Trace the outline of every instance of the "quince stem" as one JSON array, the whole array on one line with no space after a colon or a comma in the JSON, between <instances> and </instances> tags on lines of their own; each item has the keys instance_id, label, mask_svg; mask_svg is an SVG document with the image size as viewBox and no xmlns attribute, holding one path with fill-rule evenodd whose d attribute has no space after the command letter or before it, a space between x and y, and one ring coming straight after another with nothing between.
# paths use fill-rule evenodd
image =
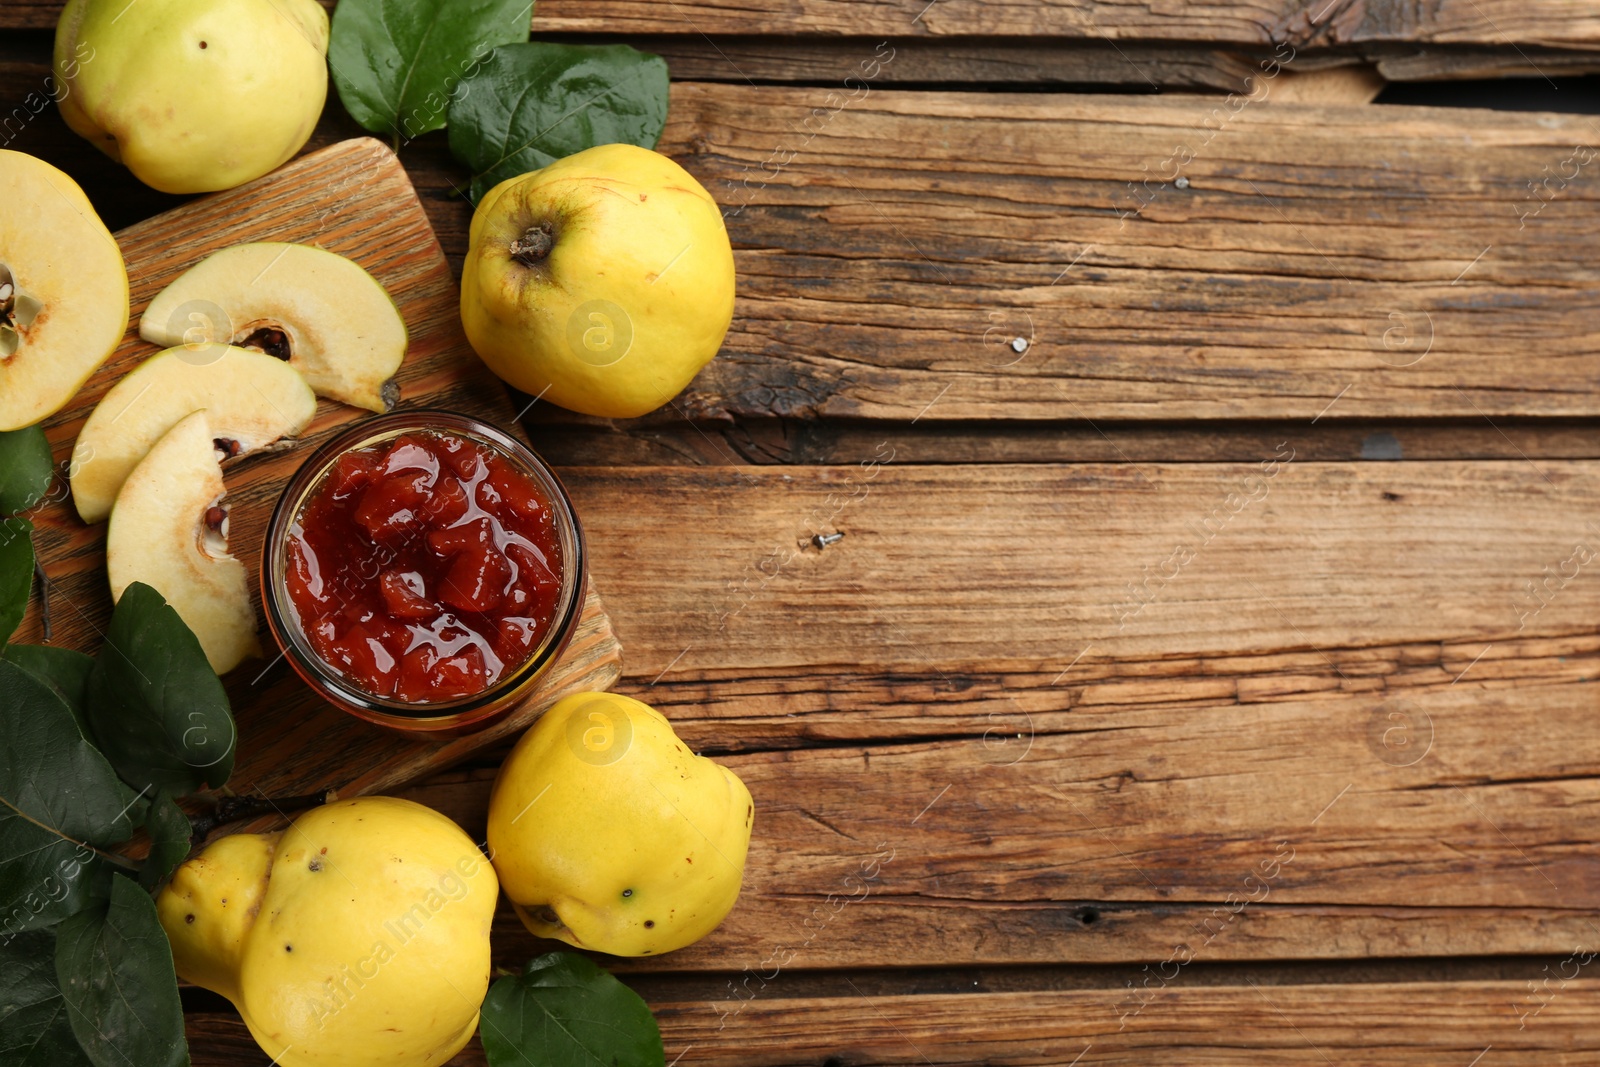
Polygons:
<instances>
[{"instance_id":1,"label":"quince stem","mask_svg":"<svg viewBox=\"0 0 1600 1067\"><path fill-rule=\"evenodd\" d=\"M336 792L330 789L319 793L293 797L275 798L263 796L223 796L216 799L214 811L191 819L191 844L198 847L211 832L226 824L269 814L286 815L290 812L312 808L337 800Z\"/></svg>"},{"instance_id":2,"label":"quince stem","mask_svg":"<svg viewBox=\"0 0 1600 1067\"><path fill-rule=\"evenodd\" d=\"M540 224L528 228L521 237L513 241L509 248L511 256L524 266L533 267L546 258L554 245L553 232L549 224Z\"/></svg>"}]
</instances>

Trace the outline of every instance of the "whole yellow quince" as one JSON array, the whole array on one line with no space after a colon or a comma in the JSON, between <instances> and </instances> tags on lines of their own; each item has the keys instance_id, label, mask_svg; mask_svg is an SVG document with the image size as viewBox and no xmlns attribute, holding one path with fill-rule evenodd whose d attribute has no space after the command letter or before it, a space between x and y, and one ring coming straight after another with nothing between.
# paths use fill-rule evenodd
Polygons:
<instances>
[{"instance_id":1,"label":"whole yellow quince","mask_svg":"<svg viewBox=\"0 0 1600 1067\"><path fill-rule=\"evenodd\" d=\"M491 796L488 826L489 852L510 900L529 931L587 949L623 956L655 955L684 947L711 932L732 909L739 892L753 821L753 801L743 782L729 769L689 751L659 712L632 698L606 693L580 693L560 700L522 737L501 768Z\"/></svg>"},{"instance_id":2,"label":"whole yellow quince","mask_svg":"<svg viewBox=\"0 0 1600 1067\"><path fill-rule=\"evenodd\" d=\"M60 110L69 127L131 170L144 183L167 193L194 193L228 189L266 174L294 155L307 141L320 115L327 92L328 15L314 0L67 0L56 29L54 66Z\"/></svg>"},{"instance_id":3,"label":"whole yellow quince","mask_svg":"<svg viewBox=\"0 0 1600 1067\"><path fill-rule=\"evenodd\" d=\"M474 1034L490 975L489 930L499 890L494 870L472 840L450 819L424 806L399 799L375 797L341 801L307 812L280 833L224 836L184 863L156 899L180 977L231 999L261 1048L282 1067L437 1067L451 1059Z\"/></svg>"},{"instance_id":4,"label":"whole yellow quince","mask_svg":"<svg viewBox=\"0 0 1600 1067\"><path fill-rule=\"evenodd\" d=\"M462 280L461 315L466 336L487 366L514 387L580 413L617 418L641 416L667 403L716 355L732 321L735 281L732 248L718 206L703 186L669 157L634 145L610 144L575 153L540 170L503 181L483 197L474 214Z\"/></svg>"}]
</instances>

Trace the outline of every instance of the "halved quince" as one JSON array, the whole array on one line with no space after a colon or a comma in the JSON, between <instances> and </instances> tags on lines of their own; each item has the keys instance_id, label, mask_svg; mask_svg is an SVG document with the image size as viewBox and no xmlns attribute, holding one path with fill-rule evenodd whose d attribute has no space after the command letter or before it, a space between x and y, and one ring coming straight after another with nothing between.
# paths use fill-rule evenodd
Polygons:
<instances>
[{"instance_id":1,"label":"halved quince","mask_svg":"<svg viewBox=\"0 0 1600 1067\"><path fill-rule=\"evenodd\" d=\"M204 410L186 416L163 435L129 474L115 500L107 535L107 567L114 601L132 582L143 582L161 593L195 634L213 669L220 675L261 652L244 564L227 553L227 514L221 503L225 493L213 431Z\"/></svg>"},{"instance_id":2,"label":"halved quince","mask_svg":"<svg viewBox=\"0 0 1600 1067\"><path fill-rule=\"evenodd\" d=\"M87 523L105 520L125 479L158 439L190 413L204 408L218 448L228 457L254 451L302 431L315 415L316 399L305 379L280 360L259 352L219 344L179 346L155 355L119 381L93 410L76 440L70 467L72 492L78 512Z\"/></svg>"},{"instance_id":3,"label":"halved quince","mask_svg":"<svg viewBox=\"0 0 1600 1067\"><path fill-rule=\"evenodd\" d=\"M114 351L126 330L129 314L127 277L120 249L78 185L58 168L25 153L0 149L0 430L13 430L39 422L68 403L88 377Z\"/></svg>"},{"instance_id":4,"label":"halved quince","mask_svg":"<svg viewBox=\"0 0 1600 1067\"><path fill-rule=\"evenodd\" d=\"M165 346L199 342L222 342L257 349L288 361L319 395L378 412L390 411L399 400L398 384L392 379L404 356L408 338L406 327L391 297L373 277L350 259L309 245L263 242L225 248L196 264L155 297L140 319L140 334L146 340Z\"/></svg>"}]
</instances>

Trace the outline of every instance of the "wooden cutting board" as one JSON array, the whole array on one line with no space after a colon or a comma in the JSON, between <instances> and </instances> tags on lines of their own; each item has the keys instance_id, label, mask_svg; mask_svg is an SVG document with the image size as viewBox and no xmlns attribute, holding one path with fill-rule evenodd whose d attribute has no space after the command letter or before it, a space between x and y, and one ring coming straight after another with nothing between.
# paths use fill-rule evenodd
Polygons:
<instances>
[{"instance_id":1,"label":"wooden cutting board","mask_svg":"<svg viewBox=\"0 0 1600 1067\"><path fill-rule=\"evenodd\" d=\"M399 375L402 408L446 408L475 416L524 437L507 391L472 352L459 326L457 285L409 179L393 153L375 139L347 140L301 158L262 179L141 222L116 234L129 273L132 316L123 342L68 406L45 423L58 470L49 495L28 516L37 528L36 547L48 581L52 635L45 641L39 590L16 640L96 652L112 609L104 566L104 524L87 526L78 519L67 490L67 461L79 430L93 406L124 373L159 350L138 337L138 318L149 301L176 276L210 253L233 244L266 240L310 243L349 257L373 274L395 300L410 332L410 345ZM239 731L232 791L276 797L334 789L344 795L385 791L459 761L476 750L521 731L555 700L572 692L606 689L620 676L621 650L592 582L579 628L540 690L512 715L482 732L452 741L414 742L346 715L320 700L281 658L264 624L258 591L252 592L269 660L247 662L226 678ZM256 574L268 520L283 486L302 460L334 431L371 413L322 399L314 422L293 450L240 458L225 465L232 552Z\"/></svg>"}]
</instances>

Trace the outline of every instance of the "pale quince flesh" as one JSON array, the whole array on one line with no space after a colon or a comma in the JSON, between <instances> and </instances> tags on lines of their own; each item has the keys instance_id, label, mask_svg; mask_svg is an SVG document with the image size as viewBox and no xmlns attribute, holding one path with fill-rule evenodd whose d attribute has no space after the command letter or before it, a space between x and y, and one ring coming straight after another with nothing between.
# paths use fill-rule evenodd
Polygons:
<instances>
[{"instance_id":1,"label":"pale quince flesh","mask_svg":"<svg viewBox=\"0 0 1600 1067\"><path fill-rule=\"evenodd\" d=\"M312 245L275 242L254 242L232 246L209 255L172 282L153 299L140 317L139 330L145 340L168 346L223 343L255 349L284 360L305 378L316 394L381 413L393 409L401 396L394 376L405 355L409 334L397 307L383 286L355 261Z\"/></svg>"},{"instance_id":2,"label":"pale quince flesh","mask_svg":"<svg viewBox=\"0 0 1600 1067\"><path fill-rule=\"evenodd\" d=\"M92 523L106 520L124 481L156 441L187 415L204 408L218 448L230 458L270 447L304 430L316 413L316 398L302 377L284 362L263 353L218 344L176 347L157 354L121 378L97 404L78 435L69 467L73 499L82 520Z\"/></svg>"},{"instance_id":3,"label":"pale quince flesh","mask_svg":"<svg viewBox=\"0 0 1600 1067\"><path fill-rule=\"evenodd\" d=\"M114 602L136 581L160 592L198 639L211 667L220 675L261 653L245 564L228 552L225 492L214 431L204 410L187 414L158 439L128 475L116 496L106 537L106 567Z\"/></svg>"},{"instance_id":4,"label":"pale quince flesh","mask_svg":"<svg viewBox=\"0 0 1600 1067\"><path fill-rule=\"evenodd\" d=\"M0 430L8 431L32 425L63 407L120 343L129 321L128 281L120 248L74 180L56 168L26 153L0 149L0 323Z\"/></svg>"}]
</instances>

